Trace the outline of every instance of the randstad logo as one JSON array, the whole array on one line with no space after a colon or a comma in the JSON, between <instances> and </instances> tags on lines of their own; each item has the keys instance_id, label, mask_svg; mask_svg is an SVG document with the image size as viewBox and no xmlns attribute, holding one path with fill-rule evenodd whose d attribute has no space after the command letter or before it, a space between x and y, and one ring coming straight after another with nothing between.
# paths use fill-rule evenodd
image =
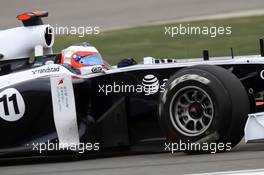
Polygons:
<instances>
[{"instance_id":1,"label":"randstad logo","mask_svg":"<svg viewBox=\"0 0 264 175\"><path fill-rule=\"evenodd\" d=\"M119 83L113 82L113 84L103 85L99 85L99 92L104 93L107 95L110 93L143 93L146 95L152 95L158 92L162 92L164 91L165 83L166 83L168 79L163 79L162 82L159 81L157 77L151 74L148 74L143 77L141 84L126 84L123 82Z\"/></svg>"}]
</instances>

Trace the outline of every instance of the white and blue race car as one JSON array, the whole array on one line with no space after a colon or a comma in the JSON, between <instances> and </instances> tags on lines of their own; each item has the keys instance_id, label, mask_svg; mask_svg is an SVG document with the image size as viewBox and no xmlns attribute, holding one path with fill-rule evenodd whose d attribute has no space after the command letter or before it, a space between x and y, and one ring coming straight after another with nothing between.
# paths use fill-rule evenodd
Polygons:
<instances>
[{"instance_id":1,"label":"white and blue race car","mask_svg":"<svg viewBox=\"0 0 264 175\"><path fill-rule=\"evenodd\" d=\"M74 54L75 48L94 49L91 45L84 43L74 45L64 54L53 54L52 47L54 40L54 34L51 26L42 24L41 17L47 16L48 12L30 12L18 16L25 26L0 31L0 156L6 156L10 153L20 151L31 153L38 153L41 148L43 152L66 150L76 148L77 151L83 148L89 152L102 152L121 148L132 152L135 146L156 145L162 148L171 144L182 143L191 145L185 152L198 152L205 151L201 145L216 143L222 145L217 151L229 150L240 142L244 135L244 127L247 141L258 141L264 138L264 117L262 113L264 97L264 61L263 40L260 39L261 55L209 58L206 53L202 59L191 59L185 60L145 58L142 64L137 64L131 59L122 60L117 66L110 66L101 57L100 64L91 64L86 67L78 67L79 64L88 64L92 57L86 54L80 55ZM67 54L73 57L77 67L67 64Z\"/></svg>"}]
</instances>

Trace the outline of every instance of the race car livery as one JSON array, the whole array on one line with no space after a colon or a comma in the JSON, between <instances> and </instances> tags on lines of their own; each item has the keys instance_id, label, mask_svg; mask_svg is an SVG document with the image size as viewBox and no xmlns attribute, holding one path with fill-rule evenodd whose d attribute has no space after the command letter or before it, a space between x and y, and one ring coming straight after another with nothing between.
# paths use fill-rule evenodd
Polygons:
<instances>
[{"instance_id":1,"label":"race car livery","mask_svg":"<svg viewBox=\"0 0 264 175\"><path fill-rule=\"evenodd\" d=\"M162 147L168 143L192 143L197 144L214 143L227 145L231 148L238 144L244 135L245 127L247 142L264 139L262 112L264 85L264 52L261 48L261 55L229 57L208 58L206 53L203 58L179 60L171 59L158 59L150 57L145 57L142 64L136 64L132 59L124 59L116 66L110 66L105 60L95 61L95 53L87 53L79 55L68 55L75 61L85 60L81 66L74 67L73 65L62 62L63 54L52 54L52 46L54 39L51 26L42 24L41 17L47 16L47 12L30 12L17 17L25 23L23 27L0 31L0 41L7 40L15 32L20 38L27 28L38 31L43 34L38 36L27 33L27 43L32 40L27 46L19 45L19 49L14 52L10 44L0 43L0 52L2 56L0 63L0 137L3 141L0 145L2 155L14 151L20 150L34 152L36 145L58 144L60 149L67 149L74 145L78 147L77 151L86 144L88 152L107 151L111 148L126 148L126 150L133 151L133 147L153 144ZM199 147L195 150L186 150L186 152L198 152L203 151ZM92 45L85 43L80 45L86 49ZM29 61L33 51L34 61ZM90 58L94 59L92 65L88 63ZM262 49L264 40L259 41ZM254 134L257 128L259 135ZM82 52L71 52L74 54ZM223 151L219 147L218 151Z\"/></svg>"}]
</instances>

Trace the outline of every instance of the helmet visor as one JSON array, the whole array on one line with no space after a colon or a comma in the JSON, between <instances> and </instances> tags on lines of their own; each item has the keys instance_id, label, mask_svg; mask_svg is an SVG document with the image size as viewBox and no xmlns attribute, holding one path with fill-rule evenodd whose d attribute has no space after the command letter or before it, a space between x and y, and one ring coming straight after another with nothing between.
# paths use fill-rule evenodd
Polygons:
<instances>
[{"instance_id":1,"label":"helmet visor","mask_svg":"<svg viewBox=\"0 0 264 175\"><path fill-rule=\"evenodd\" d=\"M99 65L103 65L103 61L100 55L101 54L95 53L93 54L77 55L76 55L74 59L76 60L74 61L76 61L83 66L90 66Z\"/></svg>"}]
</instances>

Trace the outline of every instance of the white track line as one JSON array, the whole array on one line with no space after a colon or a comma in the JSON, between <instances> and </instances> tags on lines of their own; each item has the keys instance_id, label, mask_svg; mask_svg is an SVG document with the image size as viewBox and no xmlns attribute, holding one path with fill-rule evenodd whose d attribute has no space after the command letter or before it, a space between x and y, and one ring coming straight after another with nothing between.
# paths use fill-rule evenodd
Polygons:
<instances>
[{"instance_id":1,"label":"white track line","mask_svg":"<svg viewBox=\"0 0 264 175\"><path fill-rule=\"evenodd\" d=\"M249 170L245 170L229 171L215 172L205 173L189 174L187 175L263 175L264 173L264 169L253 169Z\"/></svg>"}]
</instances>

